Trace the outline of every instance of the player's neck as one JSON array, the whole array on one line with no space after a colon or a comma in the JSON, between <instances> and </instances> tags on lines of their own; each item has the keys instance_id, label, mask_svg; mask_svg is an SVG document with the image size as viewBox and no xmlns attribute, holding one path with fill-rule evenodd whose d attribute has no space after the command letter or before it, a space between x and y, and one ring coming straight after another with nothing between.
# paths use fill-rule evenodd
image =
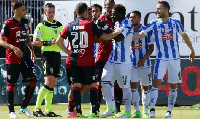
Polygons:
<instances>
[{"instance_id":1,"label":"player's neck","mask_svg":"<svg viewBox=\"0 0 200 119\"><path fill-rule=\"evenodd\" d=\"M159 18L161 19L163 23L167 23L169 19L169 15L165 16L167 17Z\"/></svg>"},{"instance_id":2,"label":"player's neck","mask_svg":"<svg viewBox=\"0 0 200 119\"><path fill-rule=\"evenodd\" d=\"M14 14L14 16L13 16L15 20L19 21L20 23L21 17L18 16Z\"/></svg>"},{"instance_id":3,"label":"player's neck","mask_svg":"<svg viewBox=\"0 0 200 119\"><path fill-rule=\"evenodd\" d=\"M54 19L48 19L47 17L47 21L52 22L53 22Z\"/></svg>"},{"instance_id":4,"label":"player's neck","mask_svg":"<svg viewBox=\"0 0 200 119\"><path fill-rule=\"evenodd\" d=\"M136 24L138 25L134 26L134 31L140 30L139 29L141 26L141 24Z\"/></svg>"}]
</instances>

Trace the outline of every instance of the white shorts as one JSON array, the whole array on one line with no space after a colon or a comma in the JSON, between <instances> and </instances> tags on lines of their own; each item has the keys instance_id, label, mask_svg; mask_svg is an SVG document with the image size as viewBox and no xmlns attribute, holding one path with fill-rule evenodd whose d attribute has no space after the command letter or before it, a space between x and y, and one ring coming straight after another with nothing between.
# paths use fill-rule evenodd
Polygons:
<instances>
[{"instance_id":1,"label":"white shorts","mask_svg":"<svg viewBox=\"0 0 200 119\"><path fill-rule=\"evenodd\" d=\"M173 60L162 60L159 59L155 60L154 76L154 79L162 79L163 81L163 78L166 73L167 70L168 72L168 83L173 83L171 84L178 83L182 83L181 73L180 60L181 59Z\"/></svg>"},{"instance_id":2,"label":"white shorts","mask_svg":"<svg viewBox=\"0 0 200 119\"><path fill-rule=\"evenodd\" d=\"M132 82L139 82L140 80L140 85L147 86L152 85L152 79L151 68L134 68L133 66L132 70L131 74L132 73L131 83Z\"/></svg>"},{"instance_id":3,"label":"white shorts","mask_svg":"<svg viewBox=\"0 0 200 119\"><path fill-rule=\"evenodd\" d=\"M111 81L111 82L113 85L115 81L117 78L118 85L122 88L130 88L131 73L132 65L133 64L118 64L112 63L108 61L107 61L105 65L103 70L102 77L101 81L103 82L104 81Z\"/></svg>"}]
</instances>

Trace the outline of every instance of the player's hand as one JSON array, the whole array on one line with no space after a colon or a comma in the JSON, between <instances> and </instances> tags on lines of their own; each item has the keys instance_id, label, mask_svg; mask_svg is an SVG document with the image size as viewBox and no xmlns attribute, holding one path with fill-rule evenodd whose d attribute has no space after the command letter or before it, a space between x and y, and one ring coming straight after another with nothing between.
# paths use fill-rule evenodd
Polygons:
<instances>
[{"instance_id":1,"label":"player's hand","mask_svg":"<svg viewBox=\"0 0 200 119\"><path fill-rule=\"evenodd\" d=\"M116 34L121 34L122 33L122 29L121 28L115 31L116 32L118 33Z\"/></svg>"},{"instance_id":2,"label":"player's hand","mask_svg":"<svg viewBox=\"0 0 200 119\"><path fill-rule=\"evenodd\" d=\"M105 20L99 20L98 19L97 24L99 27L103 27L107 24Z\"/></svg>"},{"instance_id":3,"label":"player's hand","mask_svg":"<svg viewBox=\"0 0 200 119\"><path fill-rule=\"evenodd\" d=\"M72 53L73 52L71 52L67 53L68 56L71 57Z\"/></svg>"},{"instance_id":4,"label":"player's hand","mask_svg":"<svg viewBox=\"0 0 200 119\"><path fill-rule=\"evenodd\" d=\"M52 45L56 44L56 39L52 39L51 44Z\"/></svg>"},{"instance_id":5,"label":"player's hand","mask_svg":"<svg viewBox=\"0 0 200 119\"><path fill-rule=\"evenodd\" d=\"M19 48L14 46L12 49L17 56L17 57L22 58L23 57L23 53Z\"/></svg>"},{"instance_id":6,"label":"player's hand","mask_svg":"<svg viewBox=\"0 0 200 119\"><path fill-rule=\"evenodd\" d=\"M143 66L146 60L143 58L139 60L137 64L138 68L139 67Z\"/></svg>"},{"instance_id":7,"label":"player's hand","mask_svg":"<svg viewBox=\"0 0 200 119\"><path fill-rule=\"evenodd\" d=\"M192 63L195 57L195 53L194 50L191 50L191 52L189 58L189 59Z\"/></svg>"},{"instance_id":8,"label":"player's hand","mask_svg":"<svg viewBox=\"0 0 200 119\"><path fill-rule=\"evenodd\" d=\"M36 57L34 51L32 49L31 54L31 59L34 63L36 59Z\"/></svg>"}]
</instances>

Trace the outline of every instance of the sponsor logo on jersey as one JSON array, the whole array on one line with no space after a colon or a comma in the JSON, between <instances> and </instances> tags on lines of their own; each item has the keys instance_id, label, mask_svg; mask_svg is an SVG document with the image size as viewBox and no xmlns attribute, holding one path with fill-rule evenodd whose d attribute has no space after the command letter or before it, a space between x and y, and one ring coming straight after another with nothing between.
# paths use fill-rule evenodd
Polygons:
<instances>
[{"instance_id":1,"label":"sponsor logo on jersey","mask_svg":"<svg viewBox=\"0 0 200 119\"><path fill-rule=\"evenodd\" d=\"M142 43L137 42L133 42L135 43L132 43L132 47L134 50L138 50L142 48Z\"/></svg>"},{"instance_id":2,"label":"sponsor logo on jersey","mask_svg":"<svg viewBox=\"0 0 200 119\"><path fill-rule=\"evenodd\" d=\"M171 33L164 33L162 36L163 39L166 40L171 40L173 38L173 34Z\"/></svg>"}]
</instances>

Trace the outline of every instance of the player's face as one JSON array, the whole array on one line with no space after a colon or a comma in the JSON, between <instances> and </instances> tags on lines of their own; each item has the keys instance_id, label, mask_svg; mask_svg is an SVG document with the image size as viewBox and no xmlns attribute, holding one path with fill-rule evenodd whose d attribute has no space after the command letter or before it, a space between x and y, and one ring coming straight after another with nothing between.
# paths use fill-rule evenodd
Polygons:
<instances>
[{"instance_id":1,"label":"player's face","mask_svg":"<svg viewBox=\"0 0 200 119\"><path fill-rule=\"evenodd\" d=\"M53 7L47 7L46 12L45 10L45 14L46 16L48 21L53 21L55 14L55 8Z\"/></svg>"},{"instance_id":2,"label":"player's face","mask_svg":"<svg viewBox=\"0 0 200 119\"><path fill-rule=\"evenodd\" d=\"M114 5L114 3L112 2L107 2L104 4L104 8L106 12L106 15L110 17L112 16L112 9Z\"/></svg>"},{"instance_id":3,"label":"player's face","mask_svg":"<svg viewBox=\"0 0 200 119\"><path fill-rule=\"evenodd\" d=\"M26 12L27 12L25 6L24 5L19 8L17 10L19 17L24 18L25 18Z\"/></svg>"},{"instance_id":4,"label":"player's face","mask_svg":"<svg viewBox=\"0 0 200 119\"><path fill-rule=\"evenodd\" d=\"M92 20L94 21L98 19L100 17L101 13L100 8L98 7L92 7Z\"/></svg>"},{"instance_id":5,"label":"player's face","mask_svg":"<svg viewBox=\"0 0 200 119\"><path fill-rule=\"evenodd\" d=\"M162 18L166 17L166 10L163 6L163 4L159 3L158 2L156 9L156 13L158 18Z\"/></svg>"},{"instance_id":6,"label":"player's face","mask_svg":"<svg viewBox=\"0 0 200 119\"><path fill-rule=\"evenodd\" d=\"M132 13L131 13L129 18L134 26L138 26L136 25L140 24L141 18L136 15L138 14Z\"/></svg>"},{"instance_id":7,"label":"player's face","mask_svg":"<svg viewBox=\"0 0 200 119\"><path fill-rule=\"evenodd\" d=\"M88 20L91 21L92 21L92 10L88 10Z\"/></svg>"},{"instance_id":8,"label":"player's face","mask_svg":"<svg viewBox=\"0 0 200 119\"><path fill-rule=\"evenodd\" d=\"M113 22L119 21L120 19L120 13L117 13L119 12L113 9L112 12L112 18Z\"/></svg>"}]
</instances>

